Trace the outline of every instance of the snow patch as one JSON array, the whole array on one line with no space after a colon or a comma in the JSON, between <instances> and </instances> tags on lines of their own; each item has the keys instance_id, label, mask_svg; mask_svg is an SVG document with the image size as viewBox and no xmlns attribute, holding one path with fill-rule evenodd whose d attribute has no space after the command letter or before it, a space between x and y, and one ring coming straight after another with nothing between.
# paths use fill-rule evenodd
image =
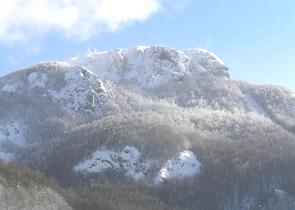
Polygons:
<instances>
[{"instance_id":1,"label":"snow patch","mask_svg":"<svg viewBox=\"0 0 295 210\"><path fill-rule=\"evenodd\" d=\"M160 171L155 180L155 183L158 184L166 180L168 180L172 178L182 179L186 177L190 177L199 173L200 171L201 164L197 159L193 152L186 150L182 152L181 152L174 158L170 160L168 160Z\"/></svg>"},{"instance_id":2,"label":"snow patch","mask_svg":"<svg viewBox=\"0 0 295 210\"><path fill-rule=\"evenodd\" d=\"M139 151L134 147L130 146L126 146L121 152L115 152L111 150L106 150L100 149L95 152L90 159L80 163L74 167L74 170L79 171L84 171L88 172L95 173L103 172L109 169L111 169L124 174L127 176L137 180L143 179L148 168L150 164L143 162L139 162L140 157L141 155Z\"/></svg>"}]
</instances>

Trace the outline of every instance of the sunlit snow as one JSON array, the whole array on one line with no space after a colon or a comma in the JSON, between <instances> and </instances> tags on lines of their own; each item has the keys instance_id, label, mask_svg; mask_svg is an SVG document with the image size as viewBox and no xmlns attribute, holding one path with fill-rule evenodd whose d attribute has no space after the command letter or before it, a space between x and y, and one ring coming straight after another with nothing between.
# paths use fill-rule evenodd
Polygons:
<instances>
[{"instance_id":1,"label":"sunlit snow","mask_svg":"<svg viewBox=\"0 0 295 210\"><path fill-rule=\"evenodd\" d=\"M179 153L176 157L172 159L167 161L160 171L155 180L156 185L157 184L166 180L168 180L172 178L183 179L181 178L189 177L195 175L200 172L201 163L199 162L193 152L185 150L185 151Z\"/></svg>"}]
</instances>

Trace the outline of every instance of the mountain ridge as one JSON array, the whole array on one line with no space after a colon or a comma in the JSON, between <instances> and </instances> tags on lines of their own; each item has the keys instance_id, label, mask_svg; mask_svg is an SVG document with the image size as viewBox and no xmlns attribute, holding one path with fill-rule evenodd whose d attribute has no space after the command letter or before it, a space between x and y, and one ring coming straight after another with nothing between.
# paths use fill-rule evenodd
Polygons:
<instances>
[{"instance_id":1,"label":"mountain ridge","mask_svg":"<svg viewBox=\"0 0 295 210\"><path fill-rule=\"evenodd\" d=\"M292 191L287 188L281 180L289 179L288 175L277 170L272 163L288 168L289 160L293 160L292 149L295 149L295 94L285 88L268 85L256 85L231 79L227 66L217 56L203 49L185 50L181 51L159 46L143 46L124 49L118 49L111 51L90 53L84 57L72 58L61 61L42 62L31 67L0 77L0 158L9 161L13 160L22 165L41 171L50 177L55 177L63 186L71 186L93 178L99 180L120 178L163 189L171 183L198 180L207 177L215 179L214 170L225 173L219 165L230 168L235 176L246 176L249 181L248 196L257 193L255 188L250 184L258 182L256 173L264 173L267 178L270 168L275 171L277 179L265 187L272 192L279 188L289 195ZM240 185L236 179L233 184ZM230 189L236 191L235 186ZM241 207L236 209L249 209Z\"/></svg>"}]
</instances>

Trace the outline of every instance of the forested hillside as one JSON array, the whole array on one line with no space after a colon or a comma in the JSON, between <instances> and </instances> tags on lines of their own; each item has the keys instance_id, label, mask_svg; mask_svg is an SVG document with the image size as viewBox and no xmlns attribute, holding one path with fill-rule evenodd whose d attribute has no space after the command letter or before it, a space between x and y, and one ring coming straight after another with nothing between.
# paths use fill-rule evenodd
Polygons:
<instances>
[{"instance_id":1,"label":"forested hillside","mask_svg":"<svg viewBox=\"0 0 295 210\"><path fill-rule=\"evenodd\" d=\"M158 46L141 47L90 53L84 57L71 58L64 61L56 61L40 63L28 68L17 71L0 78L0 156L8 165L2 163L0 177L3 177L4 194L14 199L6 189L8 183L13 185L13 190L17 190L17 180L39 186L43 186L60 199L64 205L74 209L174 209L221 210L252 210L256 209L273 210L291 210L295 208L295 184L294 180L295 146L295 94L286 88L270 85L255 85L231 79L228 67L215 55L203 49L179 50ZM56 184L48 185L48 178L56 180ZM29 170L39 171L37 174ZM23 167L31 169L18 169Z\"/></svg>"}]
</instances>

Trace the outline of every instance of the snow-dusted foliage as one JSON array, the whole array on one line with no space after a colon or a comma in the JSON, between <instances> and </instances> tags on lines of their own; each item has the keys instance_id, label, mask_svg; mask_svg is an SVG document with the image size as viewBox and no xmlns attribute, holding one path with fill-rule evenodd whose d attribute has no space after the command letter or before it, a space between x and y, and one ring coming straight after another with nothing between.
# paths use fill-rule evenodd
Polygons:
<instances>
[{"instance_id":1,"label":"snow-dusted foliage","mask_svg":"<svg viewBox=\"0 0 295 210\"><path fill-rule=\"evenodd\" d=\"M281 87L269 86L256 86L258 87L253 87L252 90L253 95L257 102L259 102L264 109L274 121L282 125L287 129L293 132L295 132L295 99L290 91L286 89Z\"/></svg>"},{"instance_id":2,"label":"snow-dusted foliage","mask_svg":"<svg viewBox=\"0 0 295 210\"><path fill-rule=\"evenodd\" d=\"M23 168L12 163L4 163L0 161L0 209L3 210L73 210L73 208L68 204L66 200L61 194L56 185L52 183L44 176L39 173L30 170L26 168Z\"/></svg>"}]
</instances>

